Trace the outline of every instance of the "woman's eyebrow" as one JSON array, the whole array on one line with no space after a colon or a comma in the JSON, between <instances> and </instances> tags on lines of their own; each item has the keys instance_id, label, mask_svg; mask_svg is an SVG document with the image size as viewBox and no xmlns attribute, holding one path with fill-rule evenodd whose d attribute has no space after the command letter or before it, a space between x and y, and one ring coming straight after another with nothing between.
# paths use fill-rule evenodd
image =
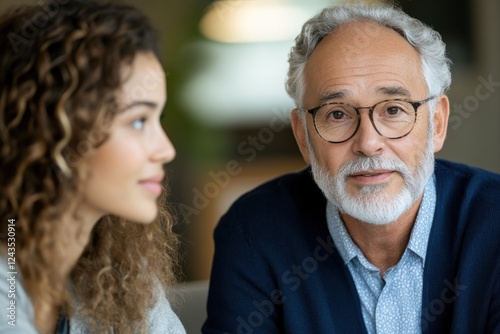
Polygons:
<instances>
[{"instance_id":1,"label":"woman's eyebrow","mask_svg":"<svg viewBox=\"0 0 500 334\"><path fill-rule=\"evenodd\" d=\"M156 102L143 100L137 100L139 101L135 101L125 106L122 110L123 111L125 111L136 107L145 106L151 109L155 109L159 106L158 105Z\"/></svg>"}]
</instances>

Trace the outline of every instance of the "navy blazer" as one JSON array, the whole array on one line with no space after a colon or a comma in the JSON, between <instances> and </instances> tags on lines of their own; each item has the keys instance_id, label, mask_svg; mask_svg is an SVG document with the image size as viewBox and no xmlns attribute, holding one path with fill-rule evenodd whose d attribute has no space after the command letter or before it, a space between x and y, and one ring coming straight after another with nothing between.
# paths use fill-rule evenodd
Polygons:
<instances>
[{"instance_id":1,"label":"navy blazer","mask_svg":"<svg viewBox=\"0 0 500 334\"><path fill-rule=\"evenodd\" d=\"M366 333L358 295L352 278L335 247L327 227L326 216L326 200L308 170L286 175L260 186L239 198L222 218L214 233L215 249L208 303L208 318L203 327L203 333L315 333ZM437 200L425 263L422 308L422 333L500 333L500 176L483 170L437 159L435 168Z\"/></svg>"}]
</instances>

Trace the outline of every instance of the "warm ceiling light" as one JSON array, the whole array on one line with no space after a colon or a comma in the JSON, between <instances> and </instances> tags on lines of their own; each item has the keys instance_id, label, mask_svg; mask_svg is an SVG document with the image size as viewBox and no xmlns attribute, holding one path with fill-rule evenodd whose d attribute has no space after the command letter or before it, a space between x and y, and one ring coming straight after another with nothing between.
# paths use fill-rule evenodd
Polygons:
<instances>
[{"instance_id":1,"label":"warm ceiling light","mask_svg":"<svg viewBox=\"0 0 500 334\"><path fill-rule=\"evenodd\" d=\"M304 22L312 15L311 10L308 10L307 6L301 6L280 1L264 0L223 0L214 2L209 8L200 23L201 32L208 38L220 42L232 43L245 42L264 42L269 41L292 40L300 31L300 26Z\"/></svg>"}]
</instances>

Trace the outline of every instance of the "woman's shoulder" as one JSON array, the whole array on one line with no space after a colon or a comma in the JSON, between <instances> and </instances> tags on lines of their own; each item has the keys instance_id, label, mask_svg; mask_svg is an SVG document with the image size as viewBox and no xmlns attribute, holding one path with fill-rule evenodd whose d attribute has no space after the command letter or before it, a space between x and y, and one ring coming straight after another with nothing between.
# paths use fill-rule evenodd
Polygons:
<instances>
[{"instance_id":1,"label":"woman's shoulder","mask_svg":"<svg viewBox=\"0 0 500 334\"><path fill-rule=\"evenodd\" d=\"M151 310L149 314L149 333L156 334L164 333L169 334L185 334L186 332L180 320L173 310L165 293L161 287L158 287L159 292L158 294L158 298L155 305Z\"/></svg>"},{"instance_id":2,"label":"woman's shoulder","mask_svg":"<svg viewBox=\"0 0 500 334\"><path fill-rule=\"evenodd\" d=\"M148 333L155 334L187 334L181 322L172 309L167 297L162 288L158 285L157 299L153 308L149 311L148 320L149 324ZM91 334L83 320L78 316L78 311L70 320L70 334Z\"/></svg>"}]
</instances>

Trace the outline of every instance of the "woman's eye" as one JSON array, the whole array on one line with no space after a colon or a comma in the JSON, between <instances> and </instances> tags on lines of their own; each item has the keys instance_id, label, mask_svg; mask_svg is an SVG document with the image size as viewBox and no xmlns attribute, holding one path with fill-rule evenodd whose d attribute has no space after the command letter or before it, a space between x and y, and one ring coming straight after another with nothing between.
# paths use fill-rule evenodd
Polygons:
<instances>
[{"instance_id":1,"label":"woman's eye","mask_svg":"<svg viewBox=\"0 0 500 334\"><path fill-rule=\"evenodd\" d=\"M144 127L146 120L146 118L144 117L137 119L132 122L132 127L137 130L142 130Z\"/></svg>"}]
</instances>

